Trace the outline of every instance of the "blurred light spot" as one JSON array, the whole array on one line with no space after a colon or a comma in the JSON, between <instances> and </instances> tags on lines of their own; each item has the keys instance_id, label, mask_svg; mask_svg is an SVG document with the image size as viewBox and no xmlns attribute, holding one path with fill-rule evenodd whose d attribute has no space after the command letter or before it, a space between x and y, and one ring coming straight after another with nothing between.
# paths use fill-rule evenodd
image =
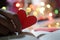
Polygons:
<instances>
[{"instance_id":1,"label":"blurred light spot","mask_svg":"<svg viewBox=\"0 0 60 40\"><path fill-rule=\"evenodd\" d=\"M45 9L45 7L41 7L40 9L40 13L44 13Z\"/></svg>"},{"instance_id":2,"label":"blurred light spot","mask_svg":"<svg viewBox=\"0 0 60 40\"><path fill-rule=\"evenodd\" d=\"M16 3L16 7L20 7L20 3Z\"/></svg>"},{"instance_id":3,"label":"blurred light spot","mask_svg":"<svg viewBox=\"0 0 60 40\"><path fill-rule=\"evenodd\" d=\"M34 10L33 15L37 17L37 15L38 15L36 11L35 12Z\"/></svg>"},{"instance_id":4,"label":"blurred light spot","mask_svg":"<svg viewBox=\"0 0 60 40\"><path fill-rule=\"evenodd\" d=\"M51 26L52 25L48 24L48 28L51 28Z\"/></svg>"},{"instance_id":5,"label":"blurred light spot","mask_svg":"<svg viewBox=\"0 0 60 40\"><path fill-rule=\"evenodd\" d=\"M55 14L58 14L59 12L58 8L57 10L56 8L54 11Z\"/></svg>"},{"instance_id":6,"label":"blurred light spot","mask_svg":"<svg viewBox=\"0 0 60 40\"><path fill-rule=\"evenodd\" d=\"M52 13L49 13L49 16L53 16Z\"/></svg>"},{"instance_id":7,"label":"blurred light spot","mask_svg":"<svg viewBox=\"0 0 60 40\"><path fill-rule=\"evenodd\" d=\"M45 4L46 3L42 2L41 1L40 6L45 6Z\"/></svg>"},{"instance_id":8,"label":"blurred light spot","mask_svg":"<svg viewBox=\"0 0 60 40\"><path fill-rule=\"evenodd\" d=\"M46 4L48 5L45 7L50 8L51 7L50 4Z\"/></svg>"},{"instance_id":9,"label":"blurred light spot","mask_svg":"<svg viewBox=\"0 0 60 40\"><path fill-rule=\"evenodd\" d=\"M8 9L4 6L1 8L4 10Z\"/></svg>"},{"instance_id":10,"label":"blurred light spot","mask_svg":"<svg viewBox=\"0 0 60 40\"><path fill-rule=\"evenodd\" d=\"M31 12L31 8L28 7L26 10L26 12Z\"/></svg>"},{"instance_id":11,"label":"blurred light spot","mask_svg":"<svg viewBox=\"0 0 60 40\"><path fill-rule=\"evenodd\" d=\"M58 21L56 24L57 25L59 25Z\"/></svg>"},{"instance_id":12,"label":"blurred light spot","mask_svg":"<svg viewBox=\"0 0 60 40\"><path fill-rule=\"evenodd\" d=\"M37 6L36 11L39 12L40 8L38 7Z\"/></svg>"}]
</instances>

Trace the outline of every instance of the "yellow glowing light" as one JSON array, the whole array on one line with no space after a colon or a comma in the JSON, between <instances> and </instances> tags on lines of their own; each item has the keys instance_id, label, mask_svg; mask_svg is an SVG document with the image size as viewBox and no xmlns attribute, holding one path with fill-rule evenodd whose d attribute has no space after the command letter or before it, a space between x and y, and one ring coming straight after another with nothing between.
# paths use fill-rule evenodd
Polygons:
<instances>
[{"instance_id":1,"label":"yellow glowing light","mask_svg":"<svg viewBox=\"0 0 60 40\"><path fill-rule=\"evenodd\" d=\"M50 8L51 7L50 4L46 4L48 5L45 7Z\"/></svg>"},{"instance_id":2,"label":"yellow glowing light","mask_svg":"<svg viewBox=\"0 0 60 40\"><path fill-rule=\"evenodd\" d=\"M40 8L38 8L40 7L36 8L36 11L39 12Z\"/></svg>"},{"instance_id":3,"label":"yellow glowing light","mask_svg":"<svg viewBox=\"0 0 60 40\"><path fill-rule=\"evenodd\" d=\"M59 25L58 21L56 24L57 25Z\"/></svg>"},{"instance_id":4,"label":"yellow glowing light","mask_svg":"<svg viewBox=\"0 0 60 40\"><path fill-rule=\"evenodd\" d=\"M31 8L28 7L26 10L26 12L31 12Z\"/></svg>"},{"instance_id":5,"label":"yellow glowing light","mask_svg":"<svg viewBox=\"0 0 60 40\"><path fill-rule=\"evenodd\" d=\"M49 16L53 16L53 14L51 13L49 13Z\"/></svg>"},{"instance_id":6,"label":"yellow glowing light","mask_svg":"<svg viewBox=\"0 0 60 40\"><path fill-rule=\"evenodd\" d=\"M2 7L3 11L4 10L8 9L6 7Z\"/></svg>"},{"instance_id":7,"label":"yellow glowing light","mask_svg":"<svg viewBox=\"0 0 60 40\"><path fill-rule=\"evenodd\" d=\"M40 6L45 6L45 4L46 3L42 2L41 1Z\"/></svg>"},{"instance_id":8,"label":"yellow glowing light","mask_svg":"<svg viewBox=\"0 0 60 40\"><path fill-rule=\"evenodd\" d=\"M57 22L56 25L57 28L59 28L60 23Z\"/></svg>"},{"instance_id":9,"label":"yellow glowing light","mask_svg":"<svg viewBox=\"0 0 60 40\"><path fill-rule=\"evenodd\" d=\"M34 11L33 14L35 16L37 16L38 15L36 11Z\"/></svg>"},{"instance_id":10,"label":"yellow glowing light","mask_svg":"<svg viewBox=\"0 0 60 40\"><path fill-rule=\"evenodd\" d=\"M20 3L16 3L16 7L20 7Z\"/></svg>"},{"instance_id":11,"label":"yellow glowing light","mask_svg":"<svg viewBox=\"0 0 60 40\"><path fill-rule=\"evenodd\" d=\"M51 28L51 25L49 23L48 28Z\"/></svg>"},{"instance_id":12,"label":"yellow glowing light","mask_svg":"<svg viewBox=\"0 0 60 40\"><path fill-rule=\"evenodd\" d=\"M41 7L40 9L40 13L44 13L45 9L45 7Z\"/></svg>"}]
</instances>

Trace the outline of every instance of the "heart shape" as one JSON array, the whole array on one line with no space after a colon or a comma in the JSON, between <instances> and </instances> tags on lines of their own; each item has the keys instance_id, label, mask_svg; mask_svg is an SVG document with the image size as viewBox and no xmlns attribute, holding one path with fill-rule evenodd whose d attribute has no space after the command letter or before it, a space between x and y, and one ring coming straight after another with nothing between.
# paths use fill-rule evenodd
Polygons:
<instances>
[{"instance_id":1,"label":"heart shape","mask_svg":"<svg viewBox=\"0 0 60 40\"><path fill-rule=\"evenodd\" d=\"M27 18L26 12L23 10L19 10L17 13L18 16L21 24L22 25L22 29L24 29L34 24L34 22L35 24L37 20L35 16L28 16Z\"/></svg>"}]
</instances>

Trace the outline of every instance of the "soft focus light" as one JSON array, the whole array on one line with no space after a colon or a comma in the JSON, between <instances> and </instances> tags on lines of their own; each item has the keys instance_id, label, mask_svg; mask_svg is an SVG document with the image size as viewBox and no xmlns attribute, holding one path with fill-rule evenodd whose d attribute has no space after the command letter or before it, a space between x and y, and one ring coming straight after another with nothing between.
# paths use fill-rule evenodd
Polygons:
<instances>
[{"instance_id":1,"label":"soft focus light","mask_svg":"<svg viewBox=\"0 0 60 40\"><path fill-rule=\"evenodd\" d=\"M54 10L55 14L58 14L60 12L58 11L60 10L56 9Z\"/></svg>"},{"instance_id":2,"label":"soft focus light","mask_svg":"<svg viewBox=\"0 0 60 40\"><path fill-rule=\"evenodd\" d=\"M38 7L37 6L36 11L39 12L40 8Z\"/></svg>"},{"instance_id":3,"label":"soft focus light","mask_svg":"<svg viewBox=\"0 0 60 40\"><path fill-rule=\"evenodd\" d=\"M20 7L20 3L16 3L16 7Z\"/></svg>"},{"instance_id":4,"label":"soft focus light","mask_svg":"<svg viewBox=\"0 0 60 40\"><path fill-rule=\"evenodd\" d=\"M8 9L6 7L2 7L3 11L4 10Z\"/></svg>"},{"instance_id":5,"label":"soft focus light","mask_svg":"<svg viewBox=\"0 0 60 40\"><path fill-rule=\"evenodd\" d=\"M51 26L52 25L48 24L48 28L51 28Z\"/></svg>"},{"instance_id":6,"label":"soft focus light","mask_svg":"<svg viewBox=\"0 0 60 40\"><path fill-rule=\"evenodd\" d=\"M38 15L36 11L35 12L34 10L33 15L37 17L37 15Z\"/></svg>"},{"instance_id":7,"label":"soft focus light","mask_svg":"<svg viewBox=\"0 0 60 40\"><path fill-rule=\"evenodd\" d=\"M53 14L51 13L49 13L48 19L50 20L48 21L53 21L53 16L52 18Z\"/></svg>"},{"instance_id":8,"label":"soft focus light","mask_svg":"<svg viewBox=\"0 0 60 40\"><path fill-rule=\"evenodd\" d=\"M51 7L50 4L46 4L48 5L45 7L50 8Z\"/></svg>"},{"instance_id":9,"label":"soft focus light","mask_svg":"<svg viewBox=\"0 0 60 40\"><path fill-rule=\"evenodd\" d=\"M46 8L42 7L40 9L40 13L44 13L45 9Z\"/></svg>"},{"instance_id":10,"label":"soft focus light","mask_svg":"<svg viewBox=\"0 0 60 40\"><path fill-rule=\"evenodd\" d=\"M53 14L51 13L49 13L49 16L53 16Z\"/></svg>"},{"instance_id":11,"label":"soft focus light","mask_svg":"<svg viewBox=\"0 0 60 40\"><path fill-rule=\"evenodd\" d=\"M60 23L57 22L56 25L57 29L58 28L60 27Z\"/></svg>"},{"instance_id":12,"label":"soft focus light","mask_svg":"<svg viewBox=\"0 0 60 40\"><path fill-rule=\"evenodd\" d=\"M56 25L59 25L60 23L57 22Z\"/></svg>"},{"instance_id":13,"label":"soft focus light","mask_svg":"<svg viewBox=\"0 0 60 40\"><path fill-rule=\"evenodd\" d=\"M46 3L42 2L41 1L40 6L45 6L45 4Z\"/></svg>"},{"instance_id":14,"label":"soft focus light","mask_svg":"<svg viewBox=\"0 0 60 40\"><path fill-rule=\"evenodd\" d=\"M31 8L28 7L26 10L26 12L31 12Z\"/></svg>"}]
</instances>

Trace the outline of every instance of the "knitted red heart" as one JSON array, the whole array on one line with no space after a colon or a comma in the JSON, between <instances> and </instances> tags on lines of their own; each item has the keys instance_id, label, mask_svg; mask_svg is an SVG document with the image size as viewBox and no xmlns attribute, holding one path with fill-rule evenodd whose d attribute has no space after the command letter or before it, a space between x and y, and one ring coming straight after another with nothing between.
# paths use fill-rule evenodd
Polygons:
<instances>
[{"instance_id":1,"label":"knitted red heart","mask_svg":"<svg viewBox=\"0 0 60 40\"><path fill-rule=\"evenodd\" d=\"M24 10L20 10L17 12L21 25L22 25L22 29L26 28L34 24L34 22L35 24L37 20L35 16L28 16L27 18L26 12Z\"/></svg>"}]
</instances>

